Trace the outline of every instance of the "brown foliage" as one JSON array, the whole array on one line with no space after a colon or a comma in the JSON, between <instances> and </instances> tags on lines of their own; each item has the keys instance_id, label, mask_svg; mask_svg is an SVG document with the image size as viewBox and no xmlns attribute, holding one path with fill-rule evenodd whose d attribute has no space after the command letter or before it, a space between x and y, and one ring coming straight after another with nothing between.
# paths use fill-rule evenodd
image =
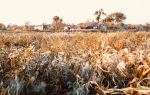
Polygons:
<instances>
[{"instance_id":1,"label":"brown foliage","mask_svg":"<svg viewBox=\"0 0 150 95\"><path fill-rule=\"evenodd\" d=\"M150 85L150 60L150 33L144 32L140 32L132 33L128 32L104 33L83 33L79 32L73 33L46 33L2 33L0 41L1 46L0 57L0 90L3 95L11 94L20 95L59 95L85 94L86 95L112 95L114 94L121 95L119 94L137 95L143 94L150 95L150 89L148 88Z\"/></svg>"},{"instance_id":2,"label":"brown foliage","mask_svg":"<svg viewBox=\"0 0 150 95\"><path fill-rule=\"evenodd\" d=\"M2 23L0 23L0 30L5 30L6 28L6 26Z\"/></svg>"}]
</instances>

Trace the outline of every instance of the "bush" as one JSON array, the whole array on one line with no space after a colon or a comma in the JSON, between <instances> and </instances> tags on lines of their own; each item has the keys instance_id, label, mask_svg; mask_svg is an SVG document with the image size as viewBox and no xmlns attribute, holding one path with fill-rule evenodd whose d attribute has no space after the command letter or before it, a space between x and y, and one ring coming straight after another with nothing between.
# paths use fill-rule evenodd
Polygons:
<instances>
[{"instance_id":1,"label":"bush","mask_svg":"<svg viewBox=\"0 0 150 95\"><path fill-rule=\"evenodd\" d=\"M5 30L6 28L6 26L2 23L0 23L0 30Z\"/></svg>"}]
</instances>

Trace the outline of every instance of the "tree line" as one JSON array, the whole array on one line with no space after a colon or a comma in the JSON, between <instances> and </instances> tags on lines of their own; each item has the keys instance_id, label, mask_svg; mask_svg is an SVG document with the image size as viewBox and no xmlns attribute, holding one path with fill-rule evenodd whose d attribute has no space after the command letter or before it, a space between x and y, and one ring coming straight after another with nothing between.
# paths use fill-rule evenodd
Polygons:
<instances>
[{"instance_id":1,"label":"tree line","mask_svg":"<svg viewBox=\"0 0 150 95\"><path fill-rule=\"evenodd\" d=\"M94 29L99 29L99 25L100 26L102 25L107 27L107 29L109 29L113 30L117 29L126 25L127 28L130 29L137 29L137 31L140 27L141 26L136 27L138 26L130 24L125 24L124 22L126 19L127 18L125 14L121 12L116 12L109 14L105 13L103 9L101 9L94 12L95 18L95 22L94 20L95 26L93 27L86 26L87 23L78 24L81 29L87 29L92 28L90 29L96 28ZM28 24L30 23L24 23L26 24L22 26L14 25L8 25L6 26L2 23L0 23L0 30L8 30L13 31L17 30L24 31L34 30L35 29ZM63 19L58 16L54 16L53 18L53 22L51 24L51 30L54 31L61 32L59 31L64 31L64 27L68 25L63 22ZM150 25L149 23L145 23L147 24L143 25L144 30L149 31L150 29ZM43 23L43 31L48 29L47 25ZM101 18L104 17L103 19ZM68 29L70 29L69 27Z\"/></svg>"}]
</instances>

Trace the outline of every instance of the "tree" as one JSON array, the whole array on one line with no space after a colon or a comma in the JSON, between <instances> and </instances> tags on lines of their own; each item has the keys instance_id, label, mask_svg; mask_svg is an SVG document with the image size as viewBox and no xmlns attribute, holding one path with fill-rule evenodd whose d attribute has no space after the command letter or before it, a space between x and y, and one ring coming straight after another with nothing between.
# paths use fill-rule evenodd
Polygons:
<instances>
[{"instance_id":1,"label":"tree","mask_svg":"<svg viewBox=\"0 0 150 95\"><path fill-rule=\"evenodd\" d=\"M62 19L58 16L54 16L53 19L52 26L54 31L57 32L63 31L64 29L63 19Z\"/></svg>"},{"instance_id":2,"label":"tree","mask_svg":"<svg viewBox=\"0 0 150 95\"><path fill-rule=\"evenodd\" d=\"M46 23L41 24L43 25L43 30L45 30L43 31L48 30L48 27Z\"/></svg>"},{"instance_id":3,"label":"tree","mask_svg":"<svg viewBox=\"0 0 150 95\"><path fill-rule=\"evenodd\" d=\"M53 19L54 22L58 22L60 20L59 16L54 16Z\"/></svg>"},{"instance_id":4,"label":"tree","mask_svg":"<svg viewBox=\"0 0 150 95\"><path fill-rule=\"evenodd\" d=\"M10 31L15 32L17 30L18 26L19 25L14 25L16 24L12 25L9 26L10 30Z\"/></svg>"},{"instance_id":5,"label":"tree","mask_svg":"<svg viewBox=\"0 0 150 95\"><path fill-rule=\"evenodd\" d=\"M103 18L103 23L107 25L108 25L108 24L112 26L109 28L114 28L112 29L120 27L124 25L123 22L126 18L126 17L123 13L119 12L115 12L109 15L104 19Z\"/></svg>"},{"instance_id":6,"label":"tree","mask_svg":"<svg viewBox=\"0 0 150 95\"><path fill-rule=\"evenodd\" d=\"M150 31L150 23L146 23L145 28L146 31Z\"/></svg>"},{"instance_id":7,"label":"tree","mask_svg":"<svg viewBox=\"0 0 150 95\"><path fill-rule=\"evenodd\" d=\"M106 13L102 10L104 9L101 9L96 11L95 10L96 20L99 24L99 20L100 21L102 15L106 15Z\"/></svg>"},{"instance_id":8,"label":"tree","mask_svg":"<svg viewBox=\"0 0 150 95\"><path fill-rule=\"evenodd\" d=\"M113 13L107 16L103 21L104 22L109 22L118 23L123 22L126 18L126 17L123 13L119 12L114 12L116 13Z\"/></svg>"},{"instance_id":9,"label":"tree","mask_svg":"<svg viewBox=\"0 0 150 95\"><path fill-rule=\"evenodd\" d=\"M30 22L25 22L25 23L22 27L22 31L29 31L30 29Z\"/></svg>"},{"instance_id":10,"label":"tree","mask_svg":"<svg viewBox=\"0 0 150 95\"><path fill-rule=\"evenodd\" d=\"M0 23L0 30L5 30L6 28L6 26L2 23Z\"/></svg>"}]
</instances>

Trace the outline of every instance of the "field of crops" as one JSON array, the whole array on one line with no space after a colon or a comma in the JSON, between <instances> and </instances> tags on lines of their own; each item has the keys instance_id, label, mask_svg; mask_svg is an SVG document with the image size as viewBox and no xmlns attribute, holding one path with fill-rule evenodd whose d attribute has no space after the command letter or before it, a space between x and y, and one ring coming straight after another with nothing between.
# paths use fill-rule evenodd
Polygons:
<instances>
[{"instance_id":1,"label":"field of crops","mask_svg":"<svg viewBox=\"0 0 150 95\"><path fill-rule=\"evenodd\" d=\"M44 33L46 32L38 33L35 32L31 33L0 33L0 95L150 95L150 32L119 32L107 33L93 32L83 33L79 32L69 33Z\"/></svg>"}]
</instances>

